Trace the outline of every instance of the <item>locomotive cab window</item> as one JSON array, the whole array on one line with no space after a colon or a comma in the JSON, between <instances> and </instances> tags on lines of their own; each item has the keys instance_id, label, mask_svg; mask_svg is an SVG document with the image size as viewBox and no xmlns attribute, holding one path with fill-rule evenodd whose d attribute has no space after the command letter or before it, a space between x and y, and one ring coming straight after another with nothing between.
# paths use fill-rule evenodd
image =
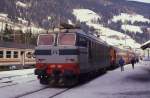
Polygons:
<instances>
[{"instance_id":1,"label":"locomotive cab window","mask_svg":"<svg viewBox=\"0 0 150 98\"><path fill-rule=\"evenodd\" d=\"M3 53L4 55L3 51L0 51L0 58L3 58Z\"/></svg>"},{"instance_id":2,"label":"locomotive cab window","mask_svg":"<svg viewBox=\"0 0 150 98\"><path fill-rule=\"evenodd\" d=\"M71 33L60 33L58 39L58 45L75 45L75 42L76 38L75 34Z\"/></svg>"},{"instance_id":3,"label":"locomotive cab window","mask_svg":"<svg viewBox=\"0 0 150 98\"><path fill-rule=\"evenodd\" d=\"M48 34L44 35L40 35L38 39L38 43L36 44L41 45L53 45L54 43L54 35L52 34Z\"/></svg>"}]
</instances>

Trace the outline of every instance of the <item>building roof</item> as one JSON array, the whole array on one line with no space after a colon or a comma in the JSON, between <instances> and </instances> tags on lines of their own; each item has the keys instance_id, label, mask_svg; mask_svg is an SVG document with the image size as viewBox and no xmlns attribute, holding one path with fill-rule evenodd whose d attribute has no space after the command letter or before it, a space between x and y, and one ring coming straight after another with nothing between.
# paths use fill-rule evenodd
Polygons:
<instances>
[{"instance_id":1,"label":"building roof","mask_svg":"<svg viewBox=\"0 0 150 98\"><path fill-rule=\"evenodd\" d=\"M143 49L143 50L147 48L150 48L150 40L146 42L140 47Z\"/></svg>"},{"instance_id":2,"label":"building roof","mask_svg":"<svg viewBox=\"0 0 150 98\"><path fill-rule=\"evenodd\" d=\"M35 47L35 45L30 45L17 43L11 42L0 42L0 47L7 48L12 48L25 49L34 49Z\"/></svg>"}]
</instances>

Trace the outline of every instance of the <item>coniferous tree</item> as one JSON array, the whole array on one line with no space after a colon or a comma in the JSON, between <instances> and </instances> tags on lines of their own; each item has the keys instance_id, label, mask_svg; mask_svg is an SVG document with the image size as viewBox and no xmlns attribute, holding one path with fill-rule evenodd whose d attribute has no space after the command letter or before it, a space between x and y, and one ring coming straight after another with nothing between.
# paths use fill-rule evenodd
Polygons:
<instances>
[{"instance_id":1,"label":"coniferous tree","mask_svg":"<svg viewBox=\"0 0 150 98\"><path fill-rule=\"evenodd\" d=\"M8 24L6 24L5 27L3 35L3 40L5 41L9 41L7 42L11 41L9 42L13 41L13 35L12 37L13 32L12 28L10 28L9 29Z\"/></svg>"}]
</instances>

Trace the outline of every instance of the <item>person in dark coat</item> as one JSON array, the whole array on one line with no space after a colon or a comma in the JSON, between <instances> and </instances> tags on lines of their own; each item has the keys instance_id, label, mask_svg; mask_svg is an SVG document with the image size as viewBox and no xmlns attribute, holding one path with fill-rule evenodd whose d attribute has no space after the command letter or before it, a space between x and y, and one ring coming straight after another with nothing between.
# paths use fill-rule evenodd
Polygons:
<instances>
[{"instance_id":1,"label":"person in dark coat","mask_svg":"<svg viewBox=\"0 0 150 98\"><path fill-rule=\"evenodd\" d=\"M135 62L135 58L133 57L131 60L132 68L134 69Z\"/></svg>"},{"instance_id":2,"label":"person in dark coat","mask_svg":"<svg viewBox=\"0 0 150 98\"><path fill-rule=\"evenodd\" d=\"M119 64L121 68L121 71L124 71L124 66L125 62L123 58L121 57L119 60Z\"/></svg>"}]
</instances>

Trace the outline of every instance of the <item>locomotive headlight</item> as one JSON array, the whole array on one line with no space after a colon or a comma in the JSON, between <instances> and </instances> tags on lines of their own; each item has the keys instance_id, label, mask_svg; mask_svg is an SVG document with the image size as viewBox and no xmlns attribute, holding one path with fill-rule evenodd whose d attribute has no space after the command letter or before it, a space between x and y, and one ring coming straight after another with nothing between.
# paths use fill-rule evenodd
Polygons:
<instances>
[{"instance_id":1,"label":"locomotive headlight","mask_svg":"<svg viewBox=\"0 0 150 98\"><path fill-rule=\"evenodd\" d=\"M54 68L56 67L56 65L52 65L49 67Z\"/></svg>"},{"instance_id":2,"label":"locomotive headlight","mask_svg":"<svg viewBox=\"0 0 150 98\"><path fill-rule=\"evenodd\" d=\"M59 65L56 67L61 68L62 68L62 65Z\"/></svg>"}]
</instances>

